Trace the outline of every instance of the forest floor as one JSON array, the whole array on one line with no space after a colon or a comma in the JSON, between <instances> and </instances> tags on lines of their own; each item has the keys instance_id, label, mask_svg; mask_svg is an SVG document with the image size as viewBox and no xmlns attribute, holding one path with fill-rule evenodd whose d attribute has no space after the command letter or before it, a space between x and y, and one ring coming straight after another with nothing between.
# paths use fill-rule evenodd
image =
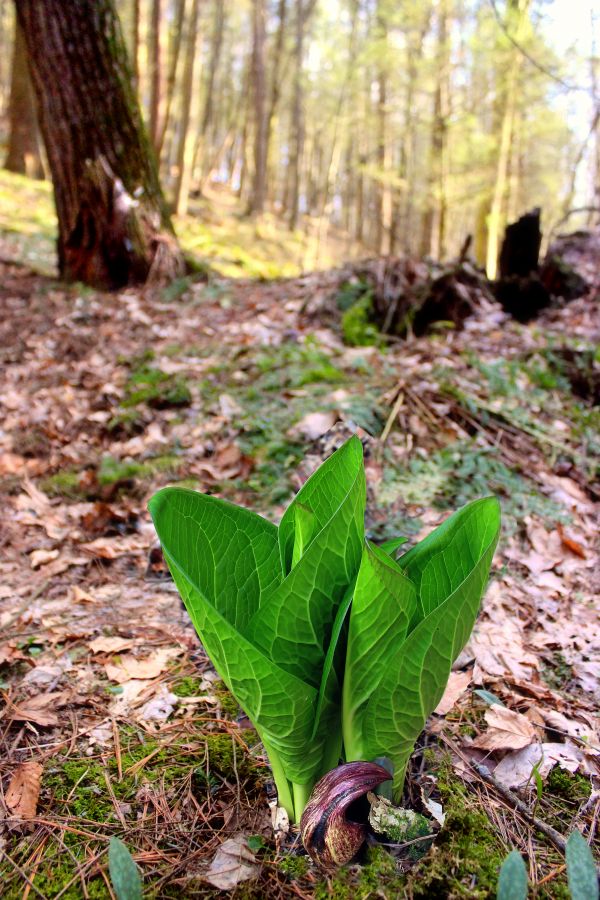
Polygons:
<instances>
[{"instance_id":1,"label":"forest floor","mask_svg":"<svg viewBox=\"0 0 600 900\"><path fill-rule=\"evenodd\" d=\"M0 268L0 488L4 513L0 525L0 878L2 898L112 898L106 853L110 836L121 836L139 865L147 897L217 897L226 882L233 898L494 897L499 863L513 847L523 852L536 897L568 898L561 840L577 827L592 844L598 838L600 750L598 704L600 634L597 615L600 415L563 348L594 349L600 337L597 291L523 327L485 300L462 332L446 331L381 347L345 347L335 312L336 275L327 272L287 281L181 280L164 288L110 295L68 285L7 261L15 247L3 239ZM274 790L257 736L211 668L164 568L145 504L160 485L177 482L245 504L276 521L293 493L324 457L358 426L365 445L369 498L366 528L375 541L405 533L414 542L465 501L493 492L503 504L503 532L478 625L420 742L408 780L407 801L424 811L425 789L446 813L429 851L417 861L402 847L370 847L364 861L325 878L300 852L291 835L274 835L268 801ZM230 838L238 849L223 863L223 844Z\"/></svg>"}]
</instances>

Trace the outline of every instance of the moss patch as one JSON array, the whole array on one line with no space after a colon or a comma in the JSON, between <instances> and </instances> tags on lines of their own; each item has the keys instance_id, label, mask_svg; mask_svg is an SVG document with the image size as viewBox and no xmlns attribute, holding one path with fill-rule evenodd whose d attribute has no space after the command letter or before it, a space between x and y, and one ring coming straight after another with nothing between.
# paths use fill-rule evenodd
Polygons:
<instances>
[{"instance_id":1,"label":"moss patch","mask_svg":"<svg viewBox=\"0 0 600 900\"><path fill-rule=\"evenodd\" d=\"M192 398L190 390L184 378L179 375L170 375L158 368L145 364L132 371L125 387L125 395L121 403L122 407L126 409L144 403L155 409L190 406Z\"/></svg>"}]
</instances>

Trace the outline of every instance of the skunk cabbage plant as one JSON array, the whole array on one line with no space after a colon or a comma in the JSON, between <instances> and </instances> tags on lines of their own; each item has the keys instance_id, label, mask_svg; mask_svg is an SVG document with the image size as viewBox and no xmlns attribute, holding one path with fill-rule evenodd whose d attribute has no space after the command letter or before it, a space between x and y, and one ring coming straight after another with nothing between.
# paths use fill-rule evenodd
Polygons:
<instances>
[{"instance_id":1,"label":"skunk cabbage plant","mask_svg":"<svg viewBox=\"0 0 600 900\"><path fill-rule=\"evenodd\" d=\"M393 767L393 797L400 798L407 763L416 739L443 694L452 665L471 633L488 576L499 532L499 505L493 496L469 503L396 561L400 540L379 547L364 538L364 520L366 491L361 441L353 436L310 477L285 512L278 527L254 513L217 498L177 487L162 488L150 501L150 510L168 565L194 625L218 673L254 725L267 751L281 803L293 822L299 820L315 783L340 762L389 760Z\"/></svg>"}]
</instances>

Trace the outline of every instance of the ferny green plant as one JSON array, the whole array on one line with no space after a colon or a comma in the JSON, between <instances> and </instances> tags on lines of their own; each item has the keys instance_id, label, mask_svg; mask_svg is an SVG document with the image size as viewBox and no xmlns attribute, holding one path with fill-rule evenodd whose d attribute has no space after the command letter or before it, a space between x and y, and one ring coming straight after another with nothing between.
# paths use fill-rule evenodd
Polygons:
<instances>
[{"instance_id":1,"label":"ferny green plant","mask_svg":"<svg viewBox=\"0 0 600 900\"><path fill-rule=\"evenodd\" d=\"M285 512L278 527L257 514L217 498L177 487L162 488L150 501L150 511L171 572L194 625L218 673L254 725L267 751L281 804L294 822L299 820L315 783L341 761L388 759L392 766L394 799L401 797L406 767L418 735L443 694L452 665L470 635L486 583L500 528L499 504L493 496L476 500L454 514L417 545L396 559L402 539L378 547L364 538L366 491L362 444L353 436L309 478Z\"/></svg>"}]
</instances>

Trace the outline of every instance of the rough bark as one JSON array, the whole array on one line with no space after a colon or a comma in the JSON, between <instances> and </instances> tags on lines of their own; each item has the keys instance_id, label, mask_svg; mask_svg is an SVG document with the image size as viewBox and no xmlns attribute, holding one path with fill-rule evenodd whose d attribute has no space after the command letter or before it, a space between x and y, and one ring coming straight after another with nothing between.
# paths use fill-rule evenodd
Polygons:
<instances>
[{"instance_id":1,"label":"rough bark","mask_svg":"<svg viewBox=\"0 0 600 900\"><path fill-rule=\"evenodd\" d=\"M15 21L15 33L11 77L9 114L10 128L7 154L4 166L7 170L34 178L43 178L44 174L39 147L37 118L27 59L26 48L23 33L17 21Z\"/></svg>"},{"instance_id":2,"label":"rough bark","mask_svg":"<svg viewBox=\"0 0 600 900\"><path fill-rule=\"evenodd\" d=\"M53 180L58 222L58 256L60 276L65 279L110 289L175 275L183 270L182 256L175 239L159 184L155 162L142 123L139 105L133 92L124 44L113 0L83 0L66 4L60 0L17 0L17 14L26 39L31 74L38 105L39 119Z\"/></svg>"}]
</instances>

